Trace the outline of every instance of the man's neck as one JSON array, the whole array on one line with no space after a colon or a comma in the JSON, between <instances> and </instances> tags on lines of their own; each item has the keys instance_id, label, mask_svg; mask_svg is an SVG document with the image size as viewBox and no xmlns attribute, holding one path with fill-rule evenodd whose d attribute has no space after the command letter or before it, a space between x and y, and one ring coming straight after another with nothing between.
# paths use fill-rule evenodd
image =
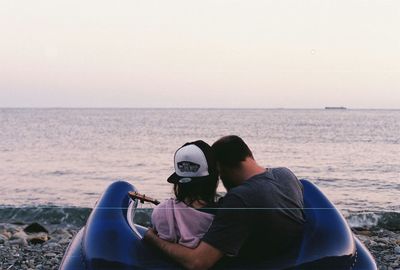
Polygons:
<instances>
[{"instance_id":1,"label":"man's neck","mask_svg":"<svg viewBox=\"0 0 400 270\"><path fill-rule=\"evenodd\" d=\"M251 158L247 158L242 164L243 168L242 173L243 171L242 178L245 181L256 175L266 172L266 168L263 167L258 165L255 160Z\"/></svg>"}]
</instances>

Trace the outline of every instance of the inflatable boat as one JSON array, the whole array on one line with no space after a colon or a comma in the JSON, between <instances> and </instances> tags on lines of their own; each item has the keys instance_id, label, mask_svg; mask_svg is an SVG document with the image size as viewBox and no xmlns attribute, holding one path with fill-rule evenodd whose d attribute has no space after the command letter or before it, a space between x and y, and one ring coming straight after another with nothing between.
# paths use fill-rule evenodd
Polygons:
<instances>
[{"instance_id":1,"label":"inflatable boat","mask_svg":"<svg viewBox=\"0 0 400 270\"><path fill-rule=\"evenodd\" d=\"M152 247L141 240L147 229L134 223L135 212L139 202L135 199L131 199L127 193L131 191L136 191L135 187L125 181L118 181L111 184L99 200L88 219L86 225L77 234L67 249L60 266L60 270L73 270L128 269L180 269L181 267ZM307 222L303 239L295 259L287 260L283 257L274 262L268 261L263 264L252 265L248 263L241 265L240 261L234 266L228 268L247 269L334 269L373 270L377 269L376 263L367 249L353 234L342 215L317 187L308 180L301 180L304 190L305 213Z\"/></svg>"}]
</instances>

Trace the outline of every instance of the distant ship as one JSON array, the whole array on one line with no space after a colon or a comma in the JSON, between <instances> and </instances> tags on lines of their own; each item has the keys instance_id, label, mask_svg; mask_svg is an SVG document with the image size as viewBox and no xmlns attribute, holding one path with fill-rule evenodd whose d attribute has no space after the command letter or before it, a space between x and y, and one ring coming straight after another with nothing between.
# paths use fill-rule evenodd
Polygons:
<instances>
[{"instance_id":1,"label":"distant ship","mask_svg":"<svg viewBox=\"0 0 400 270\"><path fill-rule=\"evenodd\" d=\"M348 108L344 107L325 107L326 110L345 110Z\"/></svg>"}]
</instances>

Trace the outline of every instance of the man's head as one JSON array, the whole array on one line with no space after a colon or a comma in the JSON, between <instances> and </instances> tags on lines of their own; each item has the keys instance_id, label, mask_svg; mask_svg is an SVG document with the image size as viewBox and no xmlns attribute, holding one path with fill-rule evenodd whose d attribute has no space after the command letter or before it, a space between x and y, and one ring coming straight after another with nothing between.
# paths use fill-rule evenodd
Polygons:
<instances>
[{"instance_id":1,"label":"man's head","mask_svg":"<svg viewBox=\"0 0 400 270\"><path fill-rule=\"evenodd\" d=\"M235 135L230 135L221 138L215 142L212 146L216 158L221 179L224 185L227 190L240 184L245 180L243 170L244 170L243 163L250 159L252 161L254 161L253 155L251 151L244 141L239 137Z\"/></svg>"}]
</instances>

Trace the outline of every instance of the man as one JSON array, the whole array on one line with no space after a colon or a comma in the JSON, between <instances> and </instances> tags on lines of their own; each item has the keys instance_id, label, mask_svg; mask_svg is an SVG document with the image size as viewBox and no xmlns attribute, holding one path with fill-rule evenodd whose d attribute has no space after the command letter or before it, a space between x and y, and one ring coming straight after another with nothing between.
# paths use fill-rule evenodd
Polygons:
<instances>
[{"instance_id":1,"label":"man","mask_svg":"<svg viewBox=\"0 0 400 270\"><path fill-rule=\"evenodd\" d=\"M283 256L289 256L297 248L301 241L304 222L302 186L294 174L287 168L266 169L257 164L250 149L240 137L232 135L223 137L214 143L212 147L216 156L221 179L228 192L224 198L209 230L204 236L198 246L193 249L186 248L177 244L164 241L158 238L154 231L150 229L145 236L146 241L154 245L187 269L207 269L214 266L217 262L223 267L228 267L240 261L257 265L262 260L267 260Z\"/></svg>"}]
</instances>

